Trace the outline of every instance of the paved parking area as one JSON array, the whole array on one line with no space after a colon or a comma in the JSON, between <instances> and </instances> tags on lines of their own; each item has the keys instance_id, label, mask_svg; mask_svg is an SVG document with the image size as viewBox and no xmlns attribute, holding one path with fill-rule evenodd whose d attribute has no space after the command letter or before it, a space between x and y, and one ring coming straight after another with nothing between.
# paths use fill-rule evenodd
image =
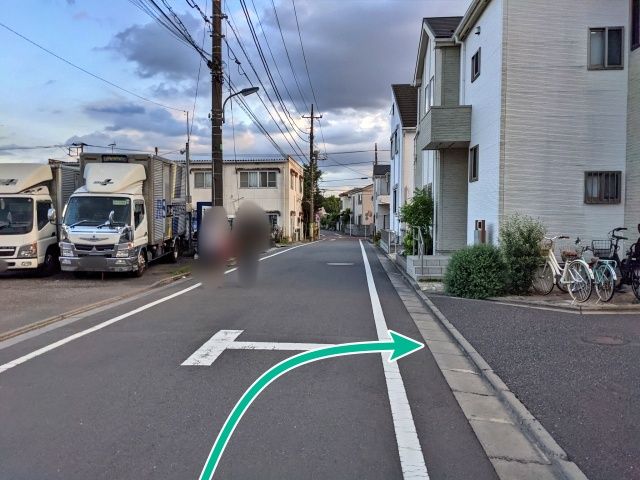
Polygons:
<instances>
[{"instance_id":1,"label":"paved parking area","mask_svg":"<svg viewBox=\"0 0 640 480\"><path fill-rule=\"evenodd\" d=\"M193 259L181 258L177 264L161 263L152 263L141 279L124 274L107 274L103 277L99 274L93 274L83 278L76 278L71 273L63 272L47 278L41 278L29 273L12 272L0 274L0 303L2 311L0 318L0 335L13 330L78 308L143 289L169 276L191 270Z\"/></svg>"}]
</instances>

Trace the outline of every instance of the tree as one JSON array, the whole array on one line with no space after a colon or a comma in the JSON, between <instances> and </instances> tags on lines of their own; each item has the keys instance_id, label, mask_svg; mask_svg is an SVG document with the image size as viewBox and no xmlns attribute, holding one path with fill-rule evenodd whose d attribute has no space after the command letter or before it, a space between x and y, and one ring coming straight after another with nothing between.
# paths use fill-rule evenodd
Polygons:
<instances>
[{"instance_id":1,"label":"tree","mask_svg":"<svg viewBox=\"0 0 640 480\"><path fill-rule=\"evenodd\" d=\"M416 189L413 197L411 201L401 207L400 214L401 220L406 223L411 227L420 227L423 233L426 245L427 254L432 252L432 242L430 230L432 223L433 210L434 204L430 186L422 189ZM407 235L408 239L412 239L412 232Z\"/></svg>"},{"instance_id":2,"label":"tree","mask_svg":"<svg viewBox=\"0 0 640 480\"><path fill-rule=\"evenodd\" d=\"M338 214L341 209L341 203L339 198L333 195L328 197L323 197L322 204L325 210L329 214Z\"/></svg>"}]
</instances>

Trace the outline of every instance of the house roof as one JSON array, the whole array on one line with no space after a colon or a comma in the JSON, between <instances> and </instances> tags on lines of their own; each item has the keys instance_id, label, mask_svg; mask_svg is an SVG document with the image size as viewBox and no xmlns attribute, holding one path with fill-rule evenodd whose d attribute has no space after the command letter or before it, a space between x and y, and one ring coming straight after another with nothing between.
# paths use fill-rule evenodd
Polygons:
<instances>
[{"instance_id":1,"label":"house roof","mask_svg":"<svg viewBox=\"0 0 640 480\"><path fill-rule=\"evenodd\" d=\"M261 158L255 157L257 158L224 158L222 163L229 164L254 163L286 163L289 159L285 157L265 157ZM190 164L211 164L211 159L190 159ZM185 159L180 159L175 162L181 163L185 163ZM296 160L290 159L294 161Z\"/></svg>"},{"instance_id":2,"label":"house roof","mask_svg":"<svg viewBox=\"0 0 640 480\"><path fill-rule=\"evenodd\" d=\"M389 173L390 173L390 165L386 164L387 165L382 165L378 164L373 166L373 175L376 176L383 176Z\"/></svg>"},{"instance_id":3,"label":"house roof","mask_svg":"<svg viewBox=\"0 0 640 480\"><path fill-rule=\"evenodd\" d=\"M489 4L491 0L473 0L467 10L462 20L456 28L455 34L456 40L462 41L465 39L480 17Z\"/></svg>"},{"instance_id":4,"label":"house roof","mask_svg":"<svg viewBox=\"0 0 640 480\"><path fill-rule=\"evenodd\" d=\"M340 197L346 196L350 196L356 193L358 193L364 191L368 189L373 189L373 184L369 184L369 185L362 187L355 188L339 194Z\"/></svg>"},{"instance_id":5,"label":"house roof","mask_svg":"<svg viewBox=\"0 0 640 480\"><path fill-rule=\"evenodd\" d=\"M417 123L417 117L418 101L417 96L418 92L417 88L409 84L394 84L392 87L394 98L397 105L400 118L403 127L416 127Z\"/></svg>"},{"instance_id":6,"label":"house roof","mask_svg":"<svg viewBox=\"0 0 640 480\"><path fill-rule=\"evenodd\" d=\"M424 23L431 31L436 38L449 38L453 37L455 31L463 17L457 16L453 17L429 17L423 19Z\"/></svg>"}]
</instances>

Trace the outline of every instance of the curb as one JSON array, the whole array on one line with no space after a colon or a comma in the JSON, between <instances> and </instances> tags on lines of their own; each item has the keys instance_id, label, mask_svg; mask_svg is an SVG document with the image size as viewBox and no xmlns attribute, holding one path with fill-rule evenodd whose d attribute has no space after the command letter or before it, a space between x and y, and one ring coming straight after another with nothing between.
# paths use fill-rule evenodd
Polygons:
<instances>
[{"instance_id":1,"label":"curb","mask_svg":"<svg viewBox=\"0 0 640 480\"><path fill-rule=\"evenodd\" d=\"M640 313L640 304L630 305L623 305L605 304L598 306L591 304L561 305L552 304L541 301L530 301L501 297L490 297L485 300L496 303L517 306L522 306L542 308L548 308L566 311L572 313L582 313L582 312L597 313L634 312Z\"/></svg>"},{"instance_id":2,"label":"curb","mask_svg":"<svg viewBox=\"0 0 640 480\"><path fill-rule=\"evenodd\" d=\"M107 305L111 303L129 298L151 290L191 276L191 271L185 273L177 274L157 281L150 285L124 294L99 301L92 304L80 307L73 310L44 319L4 333L0 334L0 342L13 338L20 335L52 324L70 317Z\"/></svg>"},{"instance_id":3,"label":"curb","mask_svg":"<svg viewBox=\"0 0 640 480\"><path fill-rule=\"evenodd\" d=\"M540 447L549 458L566 480L587 480L587 478L577 465L569 459L566 453L544 427L528 410L493 370L479 353L447 319L444 315L423 292L418 284L391 259L385 252L381 251L391 262L416 293L421 300L458 344L478 369L483 378L496 390L497 396L510 412L521 427L526 436Z\"/></svg>"}]
</instances>

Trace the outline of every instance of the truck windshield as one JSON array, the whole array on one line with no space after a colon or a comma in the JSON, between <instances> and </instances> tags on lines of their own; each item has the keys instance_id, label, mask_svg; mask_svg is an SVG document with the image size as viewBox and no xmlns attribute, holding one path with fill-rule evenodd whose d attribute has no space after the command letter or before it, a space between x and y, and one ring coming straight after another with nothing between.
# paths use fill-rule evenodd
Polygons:
<instances>
[{"instance_id":1,"label":"truck windshield","mask_svg":"<svg viewBox=\"0 0 640 480\"><path fill-rule=\"evenodd\" d=\"M33 203L33 199L29 198L11 197L0 197L0 235L17 235L29 233L33 227L33 216L34 212Z\"/></svg>"},{"instance_id":2,"label":"truck windshield","mask_svg":"<svg viewBox=\"0 0 640 480\"><path fill-rule=\"evenodd\" d=\"M96 226L108 223L110 211L114 211L114 225L131 225L131 203L129 198L123 197L78 196L74 196L69 200L64 217L64 225L71 226L77 224L85 226Z\"/></svg>"}]
</instances>

